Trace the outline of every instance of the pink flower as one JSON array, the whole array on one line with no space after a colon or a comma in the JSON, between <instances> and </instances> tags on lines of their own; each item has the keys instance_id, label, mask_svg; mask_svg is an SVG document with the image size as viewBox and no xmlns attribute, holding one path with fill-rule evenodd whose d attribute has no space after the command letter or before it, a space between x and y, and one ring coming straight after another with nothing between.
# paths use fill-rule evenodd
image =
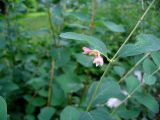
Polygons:
<instances>
[{"instance_id":1,"label":"pink flower","mask_svg":"<svg viewBox=\"0 0 160 120\"><path fill-rule=\"evenodd\" d=\"M96 65L96 68L98 66L102 66L104 63L103 58L100 56L98 56L93 59L93 63L97 64Z\"/></svg>"},{"instance_id":2,"label":"pink flower","mask_svg":"<svg viewBox=\"0 0 160 120\"><path fill-rule=\"evenodd\" d=\"M85 47L82 48L84 52L84 54L90 55L89 54L93 51L89 48Z\"/></svg>"},{"instance_id":3,"label":"pink flower","mask_svg":"<svg viewBox=\"0 0 160 120\"><path fill-rule=\"evenodd\" d=\"M98 66L102 66L104 64L103 57L101 57L101 55L100 51L96 50L93 50L89 48L85 47L82 48L84 52L83 53L87 55L91 55L94 56L93 63L97 64L96 65L96 68Z\"/></svg>"}]
</instances>

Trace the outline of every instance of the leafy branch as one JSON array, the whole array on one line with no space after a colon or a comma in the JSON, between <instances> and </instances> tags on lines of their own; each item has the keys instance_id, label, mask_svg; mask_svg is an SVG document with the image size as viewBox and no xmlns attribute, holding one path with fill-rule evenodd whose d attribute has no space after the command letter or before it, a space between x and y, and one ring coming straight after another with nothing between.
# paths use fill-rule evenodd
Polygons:
<instances>
[{"instance_id":1,"label":"leafy branch","mask_svg":"<svg viewBox=\"0 0 160 120\"><path fill-rule=\"evenodd\" d=\"M133 95L139 88L142 84L140 83L131 93L127 95L127 96L121 103L118 107L113 110L111 114L113 115L120 106L133 96ZM160 65L154 72L152 72L151 76L155 75L160 69Z\"/></svg>"},{"instance_id":2,"label":"leafy branch","mask_svg":"<svg viewBox=\"0 0 160 120\"><path fill-rule=\"evenodd\" d=\"M86 109L87 113L89 111L94 100L101 84L102 84L102 81L105 76L107 73L110 67L117 57L119 53L124 46L129 40L140 24L148 12L152 6L154 4L155 0L153 0L144 13L140 18L137 23L133 29L130 33L129 35L124 42L120 47L113 57L112 58L108 65L107 66L99 81L93 93L93 95L92 95L88 105Z\"/></svg>"}]
</instances>

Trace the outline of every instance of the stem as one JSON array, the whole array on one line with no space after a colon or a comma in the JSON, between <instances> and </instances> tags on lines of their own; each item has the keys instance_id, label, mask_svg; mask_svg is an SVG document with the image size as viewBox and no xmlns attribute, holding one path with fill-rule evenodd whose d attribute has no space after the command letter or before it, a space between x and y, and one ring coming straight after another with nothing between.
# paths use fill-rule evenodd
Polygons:
<instances>
[{"instance_id":1,"label":"stem","mask_svg":"<svg viewBox=\"0 0 160 120\"><path fill-rule=\"evenodd\" d=\"M160 70L160 65L151 75L153 76L155 74Z\"/></svg>"},{"instance_id":2,"label":"stem","mask_svg":"<svg viewBox=\"0 0 160 120\"><path fill-rule=\"evenodd\" d=\"M111 59L108 58L108 56L102 53L101 53L107 60L108 62L112 62Z\"/></svg>"},{"instance_id":3,"label":"stem","mask_svg":"<svg viewBox=\"0 0 160 120\"><path fill-rule=\"evenodd\" d=\"M95 11L95 2L96 1L92 0L92 14L90 22L90 29L93 30L94 28L94 23Z\"/></svg>"},{"instance_id":4,"label":"stem","mask_svg":"<svg viewBox=\"0 0 160 120\"><path fill-rule=\"evenodd\" d=\"M135 26L129 35L121 46L115 54L107 66L98 83L94 91L93 95L92 95L88 105L86 109L87 113L89 111L94 99L95 98L99 88L102 83L102 80L108 71L108 70L113 62L114 62L117 56L120 51L128 41L137 28L140 24L142 20L143 20L145 16L148 12L151 7L155 1L155 0L152 1L152 2L144 13Z\"/></svg>"},{"instance_id":5,"label":"stem","mask_svg":"<svg viewBox=\"0 0 160 120\"><path fill-rule=\"evenodd\" d=\"M124 80L125 80L127 76L131 74L137 66L143 62L143 60L147 58L150 54L150 53L145 54L147 55L143 55L145 56L141 58L129 71L120 79L118 83L120 83Z\"/></svg>"},{"instance_id":6,"label":"stem","mask_svg":"<svg viewBox=\"0 0 160 120\"><path fill-rule=\"evenodd\" d=\"M50 106L52 97L52 91L53 93L52 88L52 84L54 77L54 67L55 63L53 59L52 62L50 72L50 79L48 85L48 97L47 106Z\"/></svg>"}]
</instances>

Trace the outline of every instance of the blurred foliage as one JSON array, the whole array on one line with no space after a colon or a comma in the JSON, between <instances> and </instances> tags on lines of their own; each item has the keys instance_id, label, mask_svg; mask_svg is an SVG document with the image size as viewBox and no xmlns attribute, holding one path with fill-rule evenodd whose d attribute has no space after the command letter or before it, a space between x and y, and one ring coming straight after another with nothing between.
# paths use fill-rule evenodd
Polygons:
<instances>
[{"instance_id":1,"label":"blurred foliage","mask_svg":"<svg viewBox=\"0 0 160 120\"><path fill-rule=\"evenodd\" d=\"M111 58L124 41L152 0L143 0L144 4L139 0L94 0L95 4L94 9L94 26L92 29L90 25L93 9L92 0L0 0L0 85L0 96L0 120L6 120L8 115L8 120L110 120L114 119L119 120L135 120L133 119L149 120L158 119L159 114L160 94L160 73L153 74L160 65L160 7L160 2L157 0L141 23L137 30L130 39L130 43L126 45L119 54L119 59L113 65L105 77L96 97L93 102L91 111L85 112L87 106L100 77L104 70L106 65L99 67L92 66L92 57L82 54L82 47L84 46L99 50L104 54ZM111 114L112 110L105 104L109 98L114 97L123 100L126 96L120 91L124 90L131 93L136 86L141 83L133 73L125 79L124 83L118 85L118 80L146 53L151 52L151 55L146 59L135 69L141 71L144 80L143 84L127 102L119 107L114 115ZM108 64L107 60L105 58L105 64ZM7 111L6 106L5 100L7 103Z\"/></svg>"}]
</instances>

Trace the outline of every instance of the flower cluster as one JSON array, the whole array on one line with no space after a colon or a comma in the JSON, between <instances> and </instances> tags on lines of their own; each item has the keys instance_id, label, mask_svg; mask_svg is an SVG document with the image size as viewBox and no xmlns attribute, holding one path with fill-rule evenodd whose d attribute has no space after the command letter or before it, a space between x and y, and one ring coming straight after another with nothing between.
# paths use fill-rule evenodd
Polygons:
<instances>
[{"instance_id":1,"label":"flower cluster","mask_svg":"<svg viewBox=\"0 0 160 120\"><path fill-rule=\"evenodd\" d=\"M94 56L93 63L96 64L96 68L98 66L102 66L104 64L103 57L102 57L100 52L97 50L91 50L90 48L84 47L83 48L84 53L83 51L83 53L87 55L93 55Z\"/></svg>"}]
</instances>

